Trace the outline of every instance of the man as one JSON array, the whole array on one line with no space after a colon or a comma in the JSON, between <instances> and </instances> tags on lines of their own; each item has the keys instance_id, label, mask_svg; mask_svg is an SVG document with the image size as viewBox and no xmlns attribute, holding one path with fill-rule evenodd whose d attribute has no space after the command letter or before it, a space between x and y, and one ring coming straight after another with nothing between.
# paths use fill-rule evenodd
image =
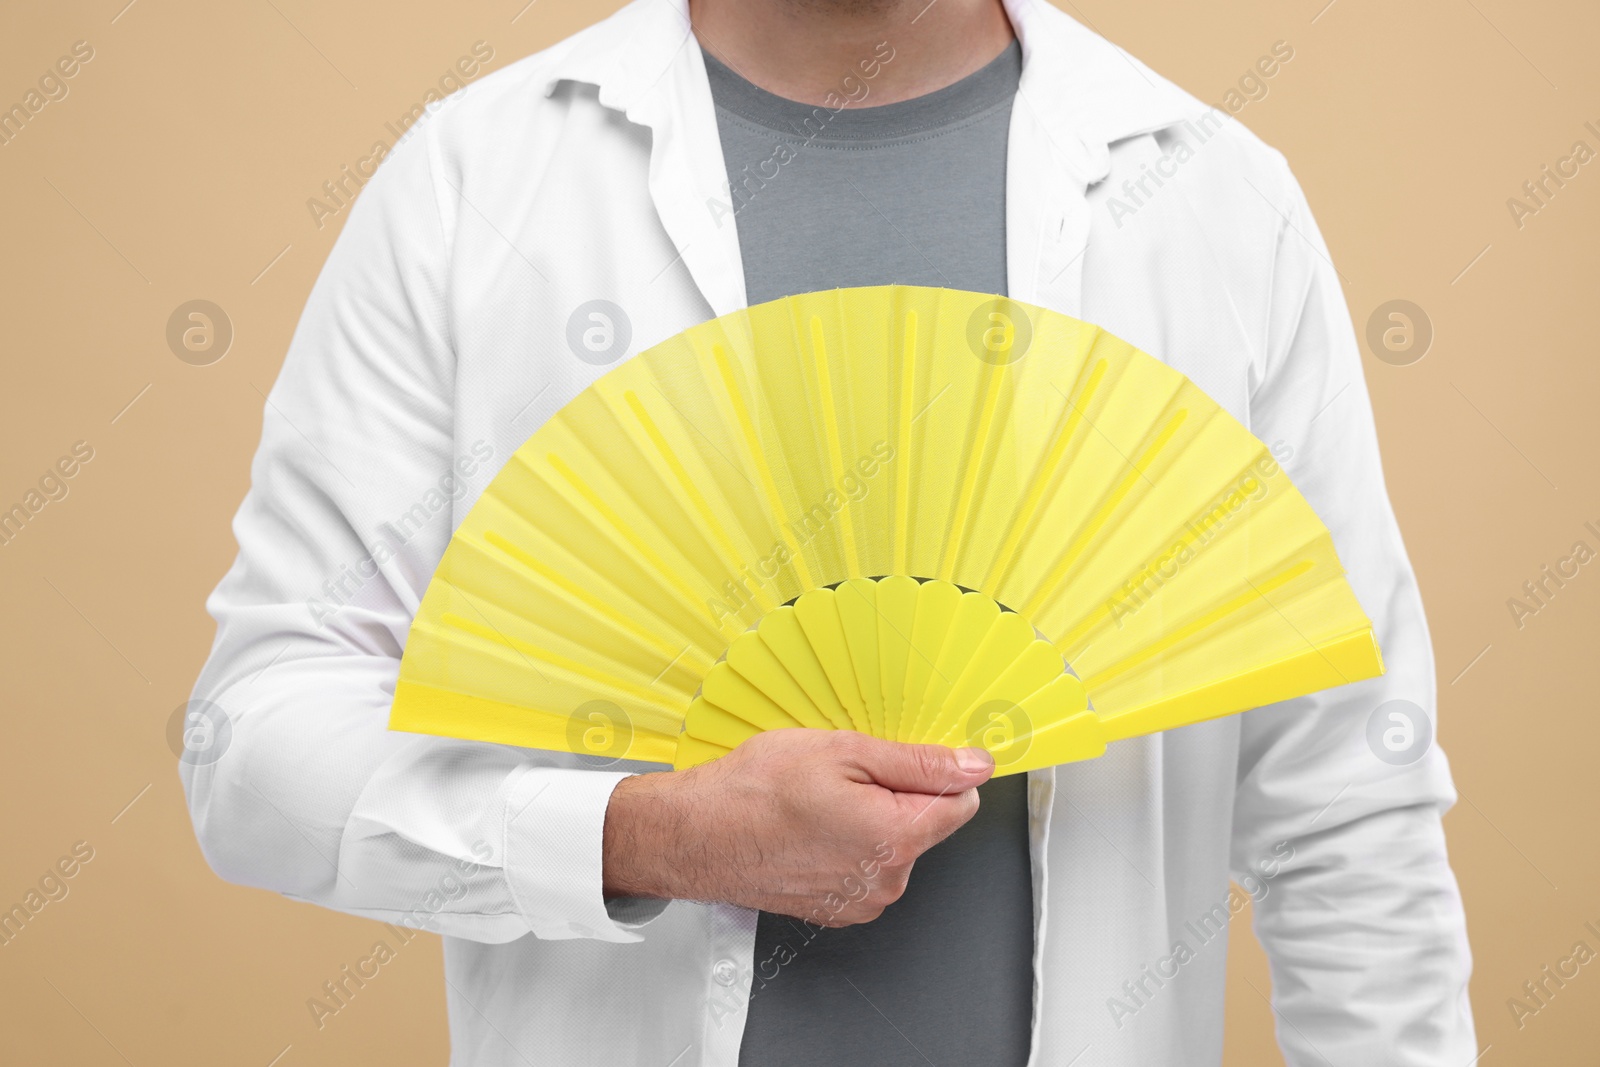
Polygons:
<instances>
[{"instance_id":1,"label":"man","mask_svg":"<svg viewBox=\"0 0 1600 1067\"><path fill-rule=\"evenodd\" d=\"M210 602L220 633L196 693L228 717L230 748L183 768L197 833L222 876L353 913L443 932L455 1064L1218 1064L1231 874L1254 898L1257 930L1272 960L1280 1040L1289 1063L1464 1065L1475 1056L1464 923L1439 821L1454 798L1443 754L1432 748L1406 763L1378 757L1365 739L1373 713L1391 699L1433 707L1433 665L1420 601L1386 495L1355 341L1328 253L1281 156L1041 1L639 0L609 20L477 84L393 153L359 199L311 297L265 414L253 486L236 522L241 556ZM491 475L533 429L617 361L706 318L793 291L892 281L1002 292L1093 322L1179 368L1269 444L1326 523L1386 653L1386 677L1118 746L1096 761L991 782L981 753L781 730L687 773L635 765L599 770L554 754L392 733L384 727L406 629L451 532Z\"/></svg>"}]
</instances>

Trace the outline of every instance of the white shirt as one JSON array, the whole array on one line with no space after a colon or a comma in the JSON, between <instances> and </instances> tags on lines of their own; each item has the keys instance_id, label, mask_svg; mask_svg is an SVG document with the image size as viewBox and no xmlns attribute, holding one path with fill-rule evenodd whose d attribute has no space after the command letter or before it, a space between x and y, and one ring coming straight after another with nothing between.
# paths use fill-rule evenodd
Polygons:
<instances>
[{"instance_id":1,"label":"white shirt","mask_svg":"<svg viewBox=\"0 0 1600 1067\"><path fill-rule=\"evenodd\" d=\"M450 534L494 472L538 425L609 368L568 344L569 322L588 329L593 300L607 301L619 359L745 303L740 253L706 74L681 0L638 0L608 20L470 86L397 147L364 189L312 293L266 408L251 489L234 523L241 554L209 602L219 635L195 693L226 713L232 736L183 773L199 842L221 876L350 913L442 932L455 1065L736 1065L752 965L755 912L729 905L602 900L600 835L610 789L637 764L599 772L558 754L388 732L385 724L406 631ZM1256 895L1255 927L1272 961L1279 1034L1289 1064L1465 1066L1477 1053L1466 994L1470 953L1439 819L1455 796L1439 749L1405 766L1378 759L1366 739L1373 711L1395 698L1434 713L1434 667L1421 604L1386 494L1357 344L1325 244L1281 155L1040 0L1006 0L1025 58L1009 139L1006 215L1010 296L1092 321L1184 372L1271 446L1328 527L1387 657L1386 677L1113 747L1101 759L1031 774L1030 820L1036 912L1034 1065L1217 1064L1220 1060L1230 875Z\"/></svg>"}]
</instances>

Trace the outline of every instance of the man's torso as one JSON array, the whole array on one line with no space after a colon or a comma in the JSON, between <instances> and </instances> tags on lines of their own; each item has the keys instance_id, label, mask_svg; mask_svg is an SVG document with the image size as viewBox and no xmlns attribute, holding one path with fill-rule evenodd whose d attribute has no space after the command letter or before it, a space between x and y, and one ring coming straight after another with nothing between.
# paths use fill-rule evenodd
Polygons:
<instances>
[{"instance_id":1,"label":"man's torso","mask_svg":"<svg viewBox=\"0 0 1600 1067\"><path fill-rule=\"evenodd\" d=\"M430 121L429 143L405 146L433 153L448 262L451 344L456 354L455 432L463 450L479 439L508 456L539 424L617 362L698 322L747 303L714 110L699 61L666 43L667 69L639 69L637 92L608 96L580 79L546 81L574 52L536 58L477 84ZM1201 948L1184 972L1117 1026L1106 1005L1146 968L1171 955L1174 931L1224 898L1240 720L1232 718L1121 744L1099 760L1027 776L1035 912L1039 1062L1067 1062L1094 1043L1081 1063L1211 1062L1220 1056L1223 939ZM1242 172L1270 196L1276 180L1260 150L1218 133L1186 167L1184 188L1163 190L1120 227L1108 216L1104 198L1171 148L1166 134L1132 136L1112 146L1111 174L1086 195L1069 166L1046 162L1082 153L1046 120L1060 101L1029 93L1025 75L1007 141L1005 284L1011 295L1083 317L1165 359L1249 425L1250 353L1260 348L1269 263L1243 253L1275 241L1282 218L1237 176ZM732 906L676 901L631 945L526 938L500 946L445 939L457 1062L474 1065L597 1062L735 1064L755 973L756 914ZM576 359L560 326L600 302L617 317L619 344L606 360ZM640 36L686 32L667 12L640 8ZM1149 922L1106 924L1108 905ZM1139 73L1126 71L1128 93L1148 90ZM1088 232L1073 236L1071 219L1087 211ZM455 502L458 522L473 500Z\"/></svg>"}]
</instances>

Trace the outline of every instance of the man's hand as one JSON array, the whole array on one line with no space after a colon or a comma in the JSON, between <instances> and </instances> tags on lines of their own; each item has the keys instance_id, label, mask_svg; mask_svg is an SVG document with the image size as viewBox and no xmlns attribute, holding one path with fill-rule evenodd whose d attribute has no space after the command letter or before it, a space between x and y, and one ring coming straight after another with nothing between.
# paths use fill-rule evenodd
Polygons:
<instances>
[{"instance_id":1,"label":"man's hand","mask_svg":"<svg viewBox=\"0 0 1600 1067\"><path fill-rule=\"evenodd\" d=\"M978 809L977 787L993 774L993 760L985 750L889 742L851 731L788 729L759 733L719 760L680 772L652 773L625 778L612 793L603 834L603 880L606 895L728 902L836 927L871 921L902 895L915 860L970 819Z\"/></svg>"}]
</instances>

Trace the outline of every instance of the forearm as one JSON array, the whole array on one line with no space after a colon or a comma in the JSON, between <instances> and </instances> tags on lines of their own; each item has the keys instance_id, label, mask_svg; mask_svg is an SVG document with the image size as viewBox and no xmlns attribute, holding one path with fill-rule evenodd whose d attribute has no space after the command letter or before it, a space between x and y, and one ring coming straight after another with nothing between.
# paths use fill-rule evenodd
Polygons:
<instances>
[{"instance_id":1,"label":"forearm","mask_svg":"<svg viewBox=\"0 0 1600 1067\"><path fill-rule=\"evenodd\" d=\"M459 753L447 775L440 759L419 762L411 748L421 739L386 731L387 697L375 682L382 667L358 657L331 657L279 665L257 683L211 691L215 705L227 708L232 736L214 762L181 764L198 840L209 863L225 879L358 915L488 941L508 940L528 932L511 902L499 864L503 834L497 829L496 796L516 763L486 748L478 760ZM430 813L394 803L408 779L415 797L429 797L437 807Z\"/></svg>"},{"instance_id":2,"label":"forearm","mask_svg":"<svg viewBox=\"0 0 1600 1067\"><path fill-rule=\"evenodd\" d=\"M501 942L527 935L637 940L612 920L600 893L600 837L608 792L623 775L559 767L559 757L507 747L393 732L386 727L398 659L379 648L360 652L360 628L370 631L377 610L365 607L361 624L338 618L322 633L308 626L304 607L249 576L250 564L240 563L216 592L210 606L219 619L219 639L194 694L225 714L228 733L215 749L180 764L198 840L210 864L222 877L342 911L480 941ZM387 607L387 627L404 627L403 608ZM243 541L254 550L256 538L247 512Z\"/></svg>"},{"instance_id":3,"label":"forearm","mask_svg":"<svg viewBox=\"0 0 1600 1067\"><path fill-rule=\"evenodd\" d=\"M1471 963L1460 896L1448 862L1437 807L1427 805L1381 812L1343 827L1294 840L1294 857L1254 908L1255 927L1272 964L1274 1005L1279 1015L1278 1037L1289 1067L1325 1067L1329 1063L1381 1063L1395 1067L1463 1067L1478 1055L1467 992Z\"/></svg>"}]
</instances>

